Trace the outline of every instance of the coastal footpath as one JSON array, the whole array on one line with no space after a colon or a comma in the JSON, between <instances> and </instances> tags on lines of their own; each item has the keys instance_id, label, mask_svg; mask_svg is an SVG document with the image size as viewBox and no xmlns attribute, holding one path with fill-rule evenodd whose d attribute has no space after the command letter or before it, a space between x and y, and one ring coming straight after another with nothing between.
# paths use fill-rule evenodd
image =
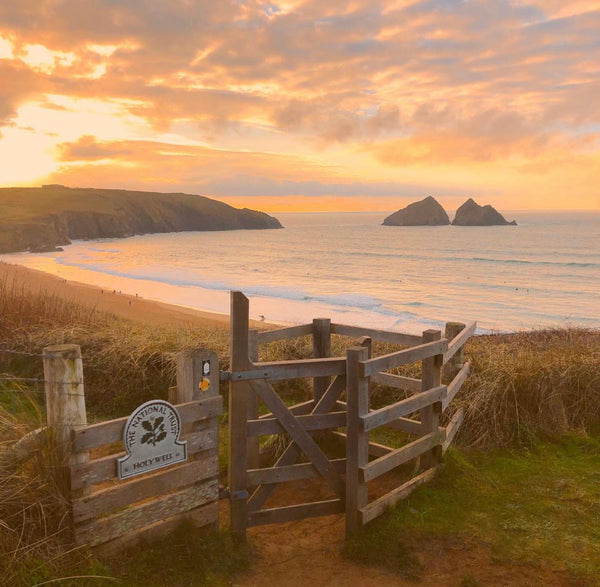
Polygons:
<instances>
[{"instance_id":1,"label":"coastal footpath","mask_svg":"<svg viewBox=\"0 0 600 587\"><path fill-rule=\"evenodd\" d=\"M179 193L163 193L108 189L72 188L60 185L50 185L39 188L0 188L0 253L25 251L40 252L53 250L76 239L117 238L143 234L190 231L283 228L279 221L266 213L245 208L238 209L221 202L202 196Z\"/></svg>"}]
</instances>

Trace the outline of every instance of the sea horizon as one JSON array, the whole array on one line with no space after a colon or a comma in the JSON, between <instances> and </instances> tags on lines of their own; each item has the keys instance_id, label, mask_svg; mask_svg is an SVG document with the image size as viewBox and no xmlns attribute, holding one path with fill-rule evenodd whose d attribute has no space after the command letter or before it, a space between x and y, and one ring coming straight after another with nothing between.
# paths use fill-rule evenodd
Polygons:
<instances>
[{"instance_id":1,"label":"sea horizon","mask_svg":"<svg viewBox=\"0 0 600 587\"><path fill-rule=\"evenodd\" d=\"M442 328L447 321L478 321L479 333L516 331L565 326L600 327L600 309L597 298L600 290L600 252L592 245L599 240L600 212L578 211L501 211L508 221L515 219L519 226L469 227L450 226L422 227L382 227L386 212L298 212L272 213L281 220L284 230L163 233L124 238L74 242L61 252L3 254L0 259L73 280L149 299L226 315L229 311L229 290L243 291L250 299L251 318L278 324L306 323L317 317L329 317L335 322L414 333L430 328Z\"/></svg>"}]
</instances>

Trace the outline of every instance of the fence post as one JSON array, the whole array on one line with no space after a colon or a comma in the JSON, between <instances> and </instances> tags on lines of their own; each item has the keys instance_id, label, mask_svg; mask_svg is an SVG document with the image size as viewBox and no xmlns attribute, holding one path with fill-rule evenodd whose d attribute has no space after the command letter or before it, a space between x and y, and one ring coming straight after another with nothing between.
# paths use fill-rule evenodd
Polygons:
<instances>
[{"instance_id":1,"label":"fence post","mask_svg":"<svg viewBox=\"0 0 600 587\"><path fill-rule=\"evenodd\" d=\"M72 449L72 430L77 426L86 426L87 422L83 378L83 370L81 354L81 349L77 344L49 346L43 349L43 360L47 416L47 424L53 431L59 462L59 480L66 497L70 496L69 465L84 463L89 460L89 452L74 453Z\"/></svg>"},{"instance_id":2,"label":"fence post","mask_svg":"<svg viewBox=\"0 0 600 587\"><path fill-rule=\"evenodd\" d=\"M245 541L247 524L247 502L248 494L246 484L248 442L247 437L248 395L250 385L245 381L235 381L230 378L229 385L229 470L230 508L230 520L231 530L235 538ZM249 369L249 300L240 291L231 291L230 340L231 372L242 371Z\"/></svg>"},{"instance_id":3,"label":"fence post","mask_svg":"<svg viewBox=\"0 0 600 587\"><path fill-rule=\"evenodd\" d=\"M248 438L248 446L247 450L248 468L255 469L260 467L260 459L259 436ZM250 361L254 362L258 361L259 346L258 337L258 330L254 329L249 331L249 357ZM248 389L248 420L253 420L258 418L259 409L258 402L258 396L254 390Z\"/></svg>"},{"instance_id":4,"label":"fence post","mask_svg":"<svg viewBox=\"0 0 600 587\"><path fill-rule=\"evenodd\" d=\"M176 403L185 403L219 395L219 368L217 356L214 352L201 348L178 352L176 364L176 393L173 398Z\"/></svg>"},{"instance_id":5,"label":"fence post","mask_svg":"<svg viewBox=\"0 0 600 587\"><path fill-rule=\"evenodd\" d=\"M464 356L463 347L461 347L452 358L451 357L443 368L443 382L451 382L462 367L464 362ZM445 326L445 331L444 336L450 343L466 326L464 323L456 322L447 322Z\"/></svg>"},{"instance_id":6,"label":"fence post","mask_svg":"<svg viewBox=\"0 0 600 587\"><path fill-rule=\"evenodd\" d=\"M441 381L441 374L443 359L443 354L427 358L422 361L422 377L421 390L425 391L440 385ZM437 402L436 404L427 406L421 410L421 420L424 429L423 435L439 430L439 418L441 411L441 402ZM426 469L436 466L441 457L440 447L436 446L430 451L422 455L421 463L422 467ZM437 330L427 330L422 333L423 344L435 341L441 339L441 331Z\"/></svg>"},{"instance_id":7,"label":"fence post","mask_svg":"<svg viewBox=\"0 0 600 587\"><path fill-rule=\"evenodd\" d=\"M346 538L350 537L361 527L360 510L366 506L368 502L367 484L362 479L359 468L368 464L369 442L369 433L362 430L361 417L368 414L370 381L368 377L361 377L360 362L368 358L369 350L367 346L356 346L348 349L346 354L347 392L347 420L346 433L347 437L346 460L346 507L345 530Z\"/></svg>"},{"instance_id":8,"label":"fence post","mask_svg":"<svg viewBox=\"0 0 600 587\"><path fill-rule=\"evenodd\" d=\"M315 318L313 321L313 358L323 358L330 357L331 353L331 320L328 318ZM316 405L329 385L331 380L330 377L314 377L314 400Z\"/></svg>"}]
</instances>

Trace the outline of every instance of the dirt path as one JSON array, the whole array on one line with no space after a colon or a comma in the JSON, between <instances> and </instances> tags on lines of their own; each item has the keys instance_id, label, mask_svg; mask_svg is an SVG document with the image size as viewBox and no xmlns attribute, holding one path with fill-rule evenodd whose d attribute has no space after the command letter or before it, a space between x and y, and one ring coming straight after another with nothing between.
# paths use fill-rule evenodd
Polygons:
<instances>
[{"instance_id":1,"label":"dirt path","mask_svg":"<svg viewBox=\"0 0 600 587\"><path fill-rule=\"evenodd\" d=\"M436 539L413 545L421 567L418 576L410 580L397 571L353 563L342 556L344 538L344 515L334 515L281 524L250 528L246 534L253 551L253 566L249 572L236 578L233 585L240 587L389 587L418 585L448 587L504 586L529 587L573 587L573 583L560 573L524 565L500 563L494 560L490 546L478 541L461 538ZM225 524L228 513L227 499L221 502L222 520Z\"/></svg>"}]
</instances>

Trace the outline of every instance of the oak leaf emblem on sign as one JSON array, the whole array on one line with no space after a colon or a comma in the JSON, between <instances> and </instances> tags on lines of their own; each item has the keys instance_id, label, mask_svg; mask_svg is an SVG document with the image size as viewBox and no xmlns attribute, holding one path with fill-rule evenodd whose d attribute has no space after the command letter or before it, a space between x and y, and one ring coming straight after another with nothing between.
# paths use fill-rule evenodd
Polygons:
<instances>
[{"instance_id":1,"label":"oak leaf emblem on sign","mask_svg":"<svg viewBox=\"0 0 600 587\"><path fill-rule=\"evenodd\" d=\"M165 439L167 435L164 425L164 418L163 416L155 418L157 419L152 418L142 421L142 426L146 432L141 439L141 444L150 444L153 446Z\"/></svg>"}]
</instances>

